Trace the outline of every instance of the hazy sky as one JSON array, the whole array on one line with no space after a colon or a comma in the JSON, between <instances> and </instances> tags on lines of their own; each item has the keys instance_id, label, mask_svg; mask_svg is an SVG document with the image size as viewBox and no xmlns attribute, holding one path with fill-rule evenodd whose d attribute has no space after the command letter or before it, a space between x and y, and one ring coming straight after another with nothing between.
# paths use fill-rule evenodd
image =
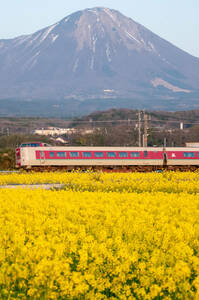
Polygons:
<instances>
[{"instance_id":1,"label":"hazy sky","mask_svg":"<svg viewBox=\"0 0 199 300\"><path fill-rule=\"evenodd\" d=\"M24 34L32 33L56 22L75 11L90 7L102 6L112 8L118 10L127 16L138 22L162 37L184 50L195 56L199 57L199 35L198 31L199 27L199 0L69 0L71 1L63 0L0 0L0 39L15 37Z\"/></svg>"}]
</instances>

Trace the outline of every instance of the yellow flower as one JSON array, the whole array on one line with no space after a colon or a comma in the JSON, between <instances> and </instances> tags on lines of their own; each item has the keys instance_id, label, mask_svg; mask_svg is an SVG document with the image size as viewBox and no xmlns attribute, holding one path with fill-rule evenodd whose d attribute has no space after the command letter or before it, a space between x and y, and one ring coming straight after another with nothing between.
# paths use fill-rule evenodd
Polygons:
<instances>
[{"instance_id":1,"label":"yellow flower","mask_svg":"<svg viewBox=\"0 0 199 300\"><path fill-rule=\"evenodd\" d=\"M173 173L167 172L160 174L156 173L144 174L97 174L92 172L80 173L37 173L0 175L0 184L16 183L20 184L53 183L63 183L65 187L59 190L29 189L0 189L0 226L1 230L0 241L0 299L8 298L25 299L29 297L33 299L152 299L158 297L165 299L198 299L199 277L199 173Z\"/></svg>"}]
</instances>

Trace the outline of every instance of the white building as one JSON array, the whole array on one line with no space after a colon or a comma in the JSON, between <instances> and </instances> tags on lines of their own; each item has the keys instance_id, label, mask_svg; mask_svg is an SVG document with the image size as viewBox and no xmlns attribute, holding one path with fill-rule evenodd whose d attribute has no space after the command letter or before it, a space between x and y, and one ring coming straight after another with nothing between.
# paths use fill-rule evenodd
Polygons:
<instances>
[{"instance_id":1,"label":"white building","mask_svg":"<svg viewBox=\"0 0 199 300\"><path fill-rule=\"evenodd\" d=\"M70 134L69 135L77 132L77 130L73 128L63 128L51 127L46 128L48 129L40 128L42 129L37 129L33 131L34 134L46 136L58 136L66 134Z\"/></svg>"},{"instance_id":2,"label":"white building","mask_svg":"<svg viewBox=\"0 0 199 300\"><path fill-rule=\"evenodd\" d=\"M43 128L34 130L33 133L34 134L46 136L54 136L69 135L76 133L78 133L78 132L82 134L89 134L93 133L96 129L85 129L67 128L61 128L53 127L49 127L45 129Z\"/></svg>"}]
</instances>

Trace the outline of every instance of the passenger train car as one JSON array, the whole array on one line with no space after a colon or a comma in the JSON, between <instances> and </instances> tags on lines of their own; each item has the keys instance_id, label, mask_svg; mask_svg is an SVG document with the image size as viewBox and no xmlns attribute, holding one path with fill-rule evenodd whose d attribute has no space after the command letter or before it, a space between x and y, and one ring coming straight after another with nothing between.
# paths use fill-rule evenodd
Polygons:
<instances>
[{"instance_id":1,"label":"passenger train car","mask_svg":"<svg viewBox=\"0 0 199 300\"><path fill-rule=\"evenodd\" d=\"M199 148L190 148L184 147L178 148L170 147L166 148L160 147L101 147L66 147L62 146L58 147L51 146L43 143L25 143L16 149L16 167L26 169L44 169L55 168L59 169L63 168L68 170L80 168L81 169L91 168L102 169L115 169L120 168L136 170L140 167L152 170L163 168L173 169L183 167L182 169L186 168L194 167L195 169L199 167Z\"/></svg>"}]
</instances>

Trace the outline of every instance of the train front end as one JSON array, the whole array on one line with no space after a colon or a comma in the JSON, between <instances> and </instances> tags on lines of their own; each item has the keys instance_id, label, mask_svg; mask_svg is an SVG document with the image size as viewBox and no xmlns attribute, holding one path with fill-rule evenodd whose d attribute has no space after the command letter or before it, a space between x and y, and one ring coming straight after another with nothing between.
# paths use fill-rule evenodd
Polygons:
<instances>
[{"instance_id":1,"label":"train front end","mask_svg":"<svg viewBox=\"0 0 199 300\"><path fill-rule=\"evenodd\" d=\"M48 144L40 142L27 142L29 143L24 143L17 147L15 151L16 163L16 168L26 168L31 167L32 160L32 156L34 156L35 152L35 148L45 147L49 146Z\"/></svg>"}]
</instances>

